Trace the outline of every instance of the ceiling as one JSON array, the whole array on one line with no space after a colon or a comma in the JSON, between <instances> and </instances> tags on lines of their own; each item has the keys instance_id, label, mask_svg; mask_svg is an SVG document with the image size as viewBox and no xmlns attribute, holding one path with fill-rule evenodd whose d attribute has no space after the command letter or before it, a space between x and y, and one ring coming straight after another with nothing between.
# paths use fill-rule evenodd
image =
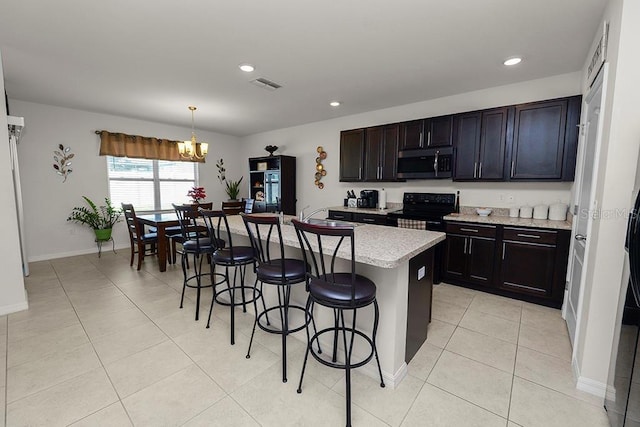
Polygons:
<instances>
[{"instance_id":1,"label":"ceiling","mask_svg":"<svg viewBox=\"0 0 640 427\"><path fill-rule=\"evenodd\" d=\"M284 0L242 0L222 1L200 0L106 1L64 0L2 0L0 7L0 40L6 89L9 98L190 127L191 117L187 105L196 105L196 128L239 136L416 102L464 92L581 70L598 27L607 0L346 0L338 1ZM272 92L248 83L260 76L283 86ZM502 65L504 58L521 54L524 62L510 69ZM238 65L247 62L257 67L250 75L239 70ZM328 105L332 99L344 103L336 109Z\"/></svg>"}]
</instances>

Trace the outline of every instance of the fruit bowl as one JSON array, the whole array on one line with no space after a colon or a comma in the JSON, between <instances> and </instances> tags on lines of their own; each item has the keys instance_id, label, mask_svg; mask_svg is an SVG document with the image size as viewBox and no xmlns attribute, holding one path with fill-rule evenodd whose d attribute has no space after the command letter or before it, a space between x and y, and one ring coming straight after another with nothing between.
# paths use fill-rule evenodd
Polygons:
<instances>
[{"instance_id":1,"label":"fruit bowl","mask_svg":"<svg viewBox=\"0 0 640 427\"><path fill-rule=\"evenodd\" d=\"M485 216L485 217L490 215L492 211L492 209L488 208L477 208L476 211L479 216Z\"/></svg>"}]
</instances>

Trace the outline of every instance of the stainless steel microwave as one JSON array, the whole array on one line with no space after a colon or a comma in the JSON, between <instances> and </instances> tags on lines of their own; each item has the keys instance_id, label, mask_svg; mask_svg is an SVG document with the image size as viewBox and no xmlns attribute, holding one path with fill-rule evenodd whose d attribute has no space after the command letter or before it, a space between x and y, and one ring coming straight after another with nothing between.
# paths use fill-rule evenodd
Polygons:
<instances>
[{"instance_id":1,"label":"stainless steel microwave","mask_svg":"<svg viewBox=\"0 0 640 427\"><path fill-rule=\"evenodd\" d=\"M443 147L439 148L434 148L411 150L404 150L399 152L398 163L398 178L407 179L443 179L452 177L453 159L453 147Z\"/></svg>"}]
</instances>

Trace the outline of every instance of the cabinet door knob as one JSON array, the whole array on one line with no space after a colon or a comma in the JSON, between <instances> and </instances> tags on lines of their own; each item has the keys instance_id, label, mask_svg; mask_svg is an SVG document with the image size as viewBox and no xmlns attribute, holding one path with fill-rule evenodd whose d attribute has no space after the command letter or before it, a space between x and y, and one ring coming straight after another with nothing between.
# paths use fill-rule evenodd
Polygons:
<instances>
[{"instance_id":1,"label":"cabinet door knob","mask_svg":"<svg viewBox=\"0 0 640 427\"><path fill-rule=\"evenodd\" d=\"M576 234L574 238L579 241L586 241L587 237L586 235L578 234Z\"/></svg>"}]
</instances>

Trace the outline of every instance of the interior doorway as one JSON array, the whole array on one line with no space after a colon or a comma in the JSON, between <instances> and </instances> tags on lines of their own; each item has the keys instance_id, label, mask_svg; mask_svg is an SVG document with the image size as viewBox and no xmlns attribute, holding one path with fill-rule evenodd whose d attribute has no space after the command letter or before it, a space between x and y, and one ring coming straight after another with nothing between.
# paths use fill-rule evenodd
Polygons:
<instances>
[{"instance_id":1,"label":"interior doorway","mask_svg":"<svg viewBox=\"0 0 640 427\"><path fill-rule=\"evenodd\" d=\"M589 237L593 221L593 215L596 205L594 186L594 178L597 166L603 116L602 105L602 95L606 89L606 85L609 65L605 63L599 74L594 81L585 98L585 108L584 121L581 133L583 142L579 155L579 167L577 173L573 209L573 224L568 287L565 297L563 308L563 315L566 321L572 345L575 350L580 333L580 313L584 297L586 262L589 250Z\"/></svg>"}]
</instances>

